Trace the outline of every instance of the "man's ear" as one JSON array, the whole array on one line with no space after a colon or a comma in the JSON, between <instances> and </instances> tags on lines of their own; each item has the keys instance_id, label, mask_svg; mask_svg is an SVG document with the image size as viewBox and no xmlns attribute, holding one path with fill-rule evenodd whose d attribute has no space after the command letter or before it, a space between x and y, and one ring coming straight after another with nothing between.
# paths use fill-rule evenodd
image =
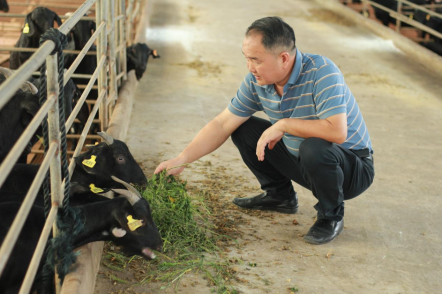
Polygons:
<instances>
[{"instance_id":1,"label":"man's ear","mask_svg":"<svg viewBox=\"0 0 442 294\"><path fill-rule=\"evenodd\" d=\"M290 65L290 54L287 52L285 51L281 53L280 56L283 66L283 70L284 69Z\"/></svg>"}]
</instances>

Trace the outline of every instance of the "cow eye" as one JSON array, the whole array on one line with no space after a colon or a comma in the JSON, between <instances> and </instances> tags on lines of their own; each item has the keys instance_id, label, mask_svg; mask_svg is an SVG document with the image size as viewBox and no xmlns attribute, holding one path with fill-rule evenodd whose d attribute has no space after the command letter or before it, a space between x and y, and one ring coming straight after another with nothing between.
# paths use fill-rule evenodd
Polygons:
<instances>
[{"instance_id":1,"label":"cow eye","mask_svg":"<svg viewBox=\"0 0 442 294\"><path fill-rule=\"evenodd\" d=\"M124 164L126 161L124 156L122 155L118 155L117 158L117 162L120 164Z\"/></svg>"}]
</instances>

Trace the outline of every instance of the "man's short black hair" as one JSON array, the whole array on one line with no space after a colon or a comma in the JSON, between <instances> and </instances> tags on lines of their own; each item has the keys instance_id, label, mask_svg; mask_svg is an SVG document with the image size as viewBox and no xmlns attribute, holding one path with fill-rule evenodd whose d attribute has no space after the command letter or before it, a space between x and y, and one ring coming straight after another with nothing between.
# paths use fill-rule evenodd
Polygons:
<instances>
[{"instance_id":1,"label":"man's short black hair","mask_svg":"<svg viewBox=\"0 0 442 294\"><path fill-rule=\"evenodd\" d=\"M275 17L267 17L259 19L253 22L248 28L246 32L246 37L253 33L258 33L262 35L262 43L265 48L269 50L273 50L279 47L282 47L289 51L293 51L296 47L294 30L285 22L279 17L273 16Z\"/></svg>"}]
</instances>

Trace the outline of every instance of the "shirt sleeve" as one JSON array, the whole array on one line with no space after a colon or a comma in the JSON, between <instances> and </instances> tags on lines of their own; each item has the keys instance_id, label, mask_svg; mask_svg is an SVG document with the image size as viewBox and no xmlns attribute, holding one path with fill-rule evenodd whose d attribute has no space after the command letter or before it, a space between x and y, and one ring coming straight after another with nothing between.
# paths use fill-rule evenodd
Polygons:
<instances>
[{"instance_id":1,"label":"shirt sleeve","mask_svg":"<svg viewBox=\"0 0 442 294\"><path fill-rule=\"evenodd\" d=\"M249 74L244 80L241 85L237 92L237 93L228 106L228 109L234 114L238 116L245 117L249 117L253 115L257 111L263 110L260 108L261 103L255 100L255 96L250 85Z\"/></svg>"},{"instance_id":2,"label":"shirt sleeve","mask_svg":"<svg viewBox=\"0 0 442 294\"><path fill-rule=\"evenodd\" d=\"M316 113L320 119L325 119L331 116L341 113L346 113L346 105L345 96L347 88L342 74L336 66L328 59L329 64L324 66L318 71L313 90Z\"/></svg>"}]
</instances>

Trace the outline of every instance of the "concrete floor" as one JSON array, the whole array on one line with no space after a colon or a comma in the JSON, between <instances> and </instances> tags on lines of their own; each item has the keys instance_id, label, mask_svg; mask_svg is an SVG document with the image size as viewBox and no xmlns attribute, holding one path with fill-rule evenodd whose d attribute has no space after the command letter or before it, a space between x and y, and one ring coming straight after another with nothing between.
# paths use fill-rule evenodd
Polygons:
<instances>
[{"instance_id":1,"label":"concrete floor","mask_svg":"<svg viewBox=\"0 0 442 294\"><path fill-rule=\"evenodd\" d=\"M247 72L246 64L241 49L244 31L256 19L271 15L281 16L295 29L299 51L326 55L339 66L362 111L373 141L376 175L373 186L362 195L346 203L345 230L336 240L326 245L316 246L305 243L300 236L306 233L313 222L315 200L310 191L294 185L300 197L300 209L296 216L275 214L278 225L265 219L249 217L251 224L243 226L244 231L251 230L263 239L254 239L241 253L232 249L231 256L241 256L246 262L258 262L258 267L238 272L238 276L249 281L236 287L244 293L290 293L289 288L295 286L302 293L439 293L442 286L442 192L442 157L440 149L442 145L442 88L440 77L430 74L386 40L381 39L362 27L332 15L322 9L315 1L296 0L263 1L151 0L151 13L150 26L146 31L148 45L158 50L162 59L150 60L145 74L138 87L127 142L136 158L144 164L150 177L158 161L167 160L177 155L204 125L227 106ZM242 184L257 187L257 182L242 162L236 149L230 139L218 150L202 160L210 160L213 166L229 166L227 172L233 177L244 176ZM178 293L209 293L205 285L197 287L179 287ZM182 177L192 183L197 177L192 166L183 172ZM229 203L234 197L226 194L226 209L232 209ZM292 250L276 250L281 244L289 246ZM295 217L301 226L293 226L292 222Z\"/></svg>"}]
</instances>

